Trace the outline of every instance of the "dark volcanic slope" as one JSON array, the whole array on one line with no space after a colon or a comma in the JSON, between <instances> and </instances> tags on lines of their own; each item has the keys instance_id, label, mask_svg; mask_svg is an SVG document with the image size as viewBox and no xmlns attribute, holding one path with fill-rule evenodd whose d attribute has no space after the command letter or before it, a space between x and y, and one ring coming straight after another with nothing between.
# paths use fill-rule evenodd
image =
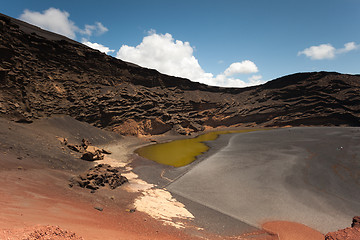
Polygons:
<instances>
[{"instance_id":1,"label":"dark volcanic slope","mask_svg":"<svg viewBox=\"0 0 360 240\"><path fill-rule=\"evenodd\" d=\"M360 76L325 72L313 73L300 73L277 79L261 86L242 89L231 89L211 87L184 79L168 76L164 74L113 58L74 41L53 33L48 32L4 15L0 16L0 116L19 121L27 121L55 114L66 114L99 127L105 128L127 134L157 134L173 129L181 133L203 130L203 126L231 126L238 125L251 126L255 125L268 126L299 125L343 125L360 126L360 98L359 94Z\"/></svg>"}]
</instances>

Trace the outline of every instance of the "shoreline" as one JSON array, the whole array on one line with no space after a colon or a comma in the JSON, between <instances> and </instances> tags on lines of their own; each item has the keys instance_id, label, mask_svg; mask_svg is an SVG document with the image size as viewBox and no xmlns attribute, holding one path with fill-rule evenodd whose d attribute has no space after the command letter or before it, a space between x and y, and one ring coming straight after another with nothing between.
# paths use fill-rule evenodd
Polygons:
<instances>
[{"instance_id":1,"label":"shoreline","mask_svg":"<svg viewBox=\"0 0 360 240\"><path fill-rule=\"evenodd\" d=\"M263 223L268 221L272 222L282 220L287 220L289 224L293 222L304 222L325 233L347 227L351 218L355 215L359 206L355 204L353 194L356 186L346 183L346 187L331 188L332 185L320 185L329 181L345 184L338 173L332 171L332 164L351 164L351 151L359 151L353 140L358 139L359 135L359 128L324 127L304 128L279 129L265 132L256 132L235 135L226 148L207 158L206 162L200 163L170 186L169 190L189 199L194 200L212 208L222 211L239 219L248 219L254 224L259 226ZM346 202L340 204L335 191L341 191ZM302 173L306 171L312 171L302 182ZM308 152L314 152L316 157L310 161ZM323 194L317 190L317 186L325 188ZM237 189L243 189L235 195L228 196ZM298 216L297 209L302 206L303 212ZM235 202L241 206L239 211L232 202ZM229 191L227 191L226 183L232 183ZM240 165L233 159L240 157ZM271 170L270 166L278 166L275 170ZM193 185L201 189L199 194ZM235 143L242 142L241 148ZM321 203L321 210L316 206ZM302 189L302 194L296 194ZM246 209L256 209L250 212ZM295 211L290 218L288 215ZM275 211L278 207L282 211ZM236 175L231 175L233 170ZM257 168L245 168L253 166ZM214 195L214 191L220 194ZM227 196L225 202L223 196ZM240 200L237 196L243 196ZM239 172L237 169L244 169ZM245 205L251 202L250 206ZM330 194L325 193L330 190Z\"/></svg>"}]
</instances>

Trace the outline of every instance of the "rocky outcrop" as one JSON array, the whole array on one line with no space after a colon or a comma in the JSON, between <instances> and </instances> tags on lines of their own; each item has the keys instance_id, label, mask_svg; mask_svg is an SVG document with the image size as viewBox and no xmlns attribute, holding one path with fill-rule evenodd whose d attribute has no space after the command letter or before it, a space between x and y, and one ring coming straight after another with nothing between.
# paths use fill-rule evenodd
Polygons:
<instances>
[{"instance_id":1,"label":"rocky outcrop","mask_svg":"<svg viewBox=\"0 0 360 240\"><path fill-rule=\"evenodd\" d=\"M201 131L206 127L229 126L341 125L352 126L360 126L360 76L326 72L300 73L276 79L260 86L240 89L211 87L185 79L165 75L151 69L142 68L134 64L128 63L99 52L67 38L41 29L4 15L0 16L0 116L20 122L28 123L35 119L58 114L65 114L98 127L128 135L159 134L172 130L184 134Z\"/></svg>"},{"instance_id":2,"label":"rocky outcrop","mask_svg":"<svg viewBox=\"0 0 360 240\"><path fill-rule=\"evenodd\" d=\"M71 150L82 154L80 158L84 160L89 161L103 160L104 158L104 154L111 154L111 152L110 151L93 146L89 145L91 144L88 140L84 139L82 139L82 144L70 144L66 138L58 138L61 143L66 146Z\"/></svg>"},{"instance_id":3,"label":"rocky outcrop","mask_svg":"<svg viewBox=\"0 0 360 240\"><path fill-rule=\"evenodd\" d=\"M70 180L70 187L73 187L75 185L95 191L101 187L106 187L107 185L110 189L114 189L129 181L126 177L121 175L119 168L112 167L107 164L100 164L88 170L88 171Z\"/></svg>"},{"instance_id":4,"label":"rocky outcrop","mask_svg":"<svg viewBox=\"0 0 360 240\"><path fill-rule=\"evenodd\" d=\"M359 240L360 238L360 216L357 216L353 218L353 221L351 227L347 228L334 232L333 232L326 234L325 239L326 240Z\"/></svg>"}]
</instances>

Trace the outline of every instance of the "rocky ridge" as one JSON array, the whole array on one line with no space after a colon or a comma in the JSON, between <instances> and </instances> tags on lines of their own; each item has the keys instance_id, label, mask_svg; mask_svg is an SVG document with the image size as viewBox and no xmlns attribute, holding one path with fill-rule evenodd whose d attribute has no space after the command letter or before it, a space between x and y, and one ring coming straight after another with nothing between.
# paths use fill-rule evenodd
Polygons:
<instances>
[{"instance_id":1,"label":"rocky ridge","mask_svg":"<svg viewBox=\"0 0 360 240\"><path fill-rule=\"evenodd\" d=\"M62 36L44 30L1 14L0 23L0 116L20 122L30 122L36 119L57 114L65 114L98 127L128 135L151 134L159 134L172 130L182 134L201 131L206 127L233 126L338 125L353 126L360 126L360 75L349 75L330 72L299 73L280 78L259 86L240 89L213 87L162 74L155 70L143 68L112 57Z\"/></svg>"}]
</instances>

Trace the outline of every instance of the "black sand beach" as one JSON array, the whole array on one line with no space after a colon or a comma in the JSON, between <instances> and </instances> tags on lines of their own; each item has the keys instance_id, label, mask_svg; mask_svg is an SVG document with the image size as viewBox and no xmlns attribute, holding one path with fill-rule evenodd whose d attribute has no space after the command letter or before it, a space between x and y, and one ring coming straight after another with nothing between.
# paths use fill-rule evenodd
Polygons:
<instances>
[{"instance_id":1,"label":"black sand beach","mask_svg":"<svg viewBox=\"0 0 360 240\"><path fill-rule=\"evenodd\" d=\"M167 187L171 192L186 198L256 227L260 227L263 222L274 220L281 220L298 222L318 230L324 233L347 227L351 218L360 212L360 205L358 201L360 195L358 179L360 166L359 161L360 147L358 143L360 139L360 130L355 128L326 127L328 128L289 128L222 136L215 142L227 146L199 163L189 171Z\"/></svg>"}]
</instances>

